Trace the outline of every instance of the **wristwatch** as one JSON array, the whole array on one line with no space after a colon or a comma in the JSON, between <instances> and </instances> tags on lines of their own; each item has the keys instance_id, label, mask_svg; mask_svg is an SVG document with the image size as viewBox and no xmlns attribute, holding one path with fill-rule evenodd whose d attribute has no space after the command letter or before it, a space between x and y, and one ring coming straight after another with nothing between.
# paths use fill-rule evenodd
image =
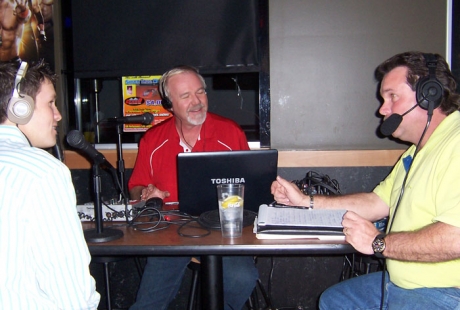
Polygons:
<instances>
[{"instance_id":1,"label":"wristwatch","mask_svg":"<svg viewBox=\"0 0 460 310\"><path fill-rule=\"evenodd\" d=\"M384 258L384 255L382 254L386 247L385 240L386 234L382 233L382 234L377 235L373 242L372 241L372 246L374 253L375 256L379 258Z\"/></svg>"}]
</instances>

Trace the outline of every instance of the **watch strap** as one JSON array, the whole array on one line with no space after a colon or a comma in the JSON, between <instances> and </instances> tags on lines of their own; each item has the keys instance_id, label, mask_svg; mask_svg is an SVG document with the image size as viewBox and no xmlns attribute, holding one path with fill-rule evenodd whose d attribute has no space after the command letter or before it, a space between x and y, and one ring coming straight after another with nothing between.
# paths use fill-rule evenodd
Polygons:
<instances>
[{"instance_id":1,"label":"watch strap","mask_svg":"<svg viewBox=\"0 0 460 310\"><path fill-rule=\"evenodd\" d=\"M386 257L382 253L385 249L385 247L381 252L377 251L376 252L373 245L374 254L377 258L382 258L382 259ZM383 239L387 236L386 235L385 233L380 233L380 234L376 236L373 242L373 244L374 245L374 243L377 239Z\"/></svg>"}]
</instances>

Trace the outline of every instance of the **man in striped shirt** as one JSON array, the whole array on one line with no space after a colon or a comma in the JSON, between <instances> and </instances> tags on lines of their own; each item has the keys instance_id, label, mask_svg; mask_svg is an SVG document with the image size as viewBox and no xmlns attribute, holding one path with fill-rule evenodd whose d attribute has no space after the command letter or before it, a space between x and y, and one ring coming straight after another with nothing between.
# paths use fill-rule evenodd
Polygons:
<instances>
[{"instance_id":1,"label":"man in striped shirt","mask_svg":"<svg viewBox=\"0 0 460 310\"><path fill-rule=\"evenodd\" d=\"M41 148L49 148L56 144L56 128L58 121L62 118L55 104L56 94L54 86L56 77L44 62L38 62L30 67L24 62L20 63L9 63L0 63L0 253L0 309L96 309L101 296L95 291L95 281L90 275L88 266L91 258L83 235L81 224L76 211L76 197L69 170L66 166Z\"/></svg>"}]
</instances>

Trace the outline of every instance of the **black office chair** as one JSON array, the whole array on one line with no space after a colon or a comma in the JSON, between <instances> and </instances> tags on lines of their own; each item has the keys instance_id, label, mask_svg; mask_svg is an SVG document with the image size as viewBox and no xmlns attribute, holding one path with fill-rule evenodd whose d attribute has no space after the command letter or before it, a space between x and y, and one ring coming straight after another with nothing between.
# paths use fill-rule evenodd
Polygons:
<instances>
[{"instance_id":1,"label":"black office chair","mask_svg":"<svg viewBox=\"0 0 460 310\"><path fill-rule=\"evenodd\" d=\"M379 259L372 255L366 255L359 253L353 253L351 254L346 254L344 257L341 276L340 281L341 281L369 273L383 270L383 261Z\"/></svg>"},{"instance_id":2,"label":"black office chair","mask_svg":"<svg viewBox=\"0 0 460 310\"><path fill-rule=\"evenodd\" d=\"M248 309L251 310L256 310L261 309L259 305L258 290L258 288L261 293L265 303L265 308L263 308L269 310L276 309L271 306L271 301L263 285L261 280L257 278L257 284L247 302Z\"/></svg>"}]
</instances>

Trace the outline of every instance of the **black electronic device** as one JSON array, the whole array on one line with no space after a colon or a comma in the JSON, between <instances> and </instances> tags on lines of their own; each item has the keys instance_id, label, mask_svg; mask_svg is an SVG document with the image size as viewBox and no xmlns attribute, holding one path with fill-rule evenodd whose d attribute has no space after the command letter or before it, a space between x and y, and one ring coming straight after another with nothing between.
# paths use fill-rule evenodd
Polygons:
<instances>
[{"instance_id":1,"label":"black electronic device","mask_svg":"<svg viewBox=\"0 0 460 310\"><path fill-rule=\"evenodd\" d=\"M158 89L160 96L162 100L161 103L164 109L171 111L172 107L172 103L168 97L165 90L165 80L164 76L166 75L166 72L163 76L163 78L161 78L159 82Z\"/></svg>"},{"instance_id":2,"label":"black electronic device","mask_svg":"<svg viewBox=\"0 0 460 310\"><path fill-rule=\"evenodd\" d=\"M426 65L429 70L429 74L427 76L420 78L416 85L416 96L418 105L423 109L427 110L432 114L433 110L440 106L443 96L444 88L441 82L437 79L436 75L437 61L437 56L433 54L424 54Z\"/></svg>"},{"instance_id":3,"label":"black electronic device","mask_svg":"<svg viewBox=\"0 0 460 310\"><path fill-rule=\"evenodd\" d=\"M150 208L158 210L162 210L163 206L163 201L161 198L157 197L153 197L146 200L144 208Z\"/></svg>"},{"instance_id":4,"label":"black electronic device","mask_svg":"<svg viewBox=\"0 0 460 310\"><path fill-rule=\"evenodd\" d=\"M271 184L276 178L277 174L278 152L275 148L268 150L227 151L211 152L202 152L180 153L177 158L178 168L178 186L179 210L193 216L198 216L205 212L213 210L218 210L218 202L216 185L226 183L241 183L245 184L244 200L244 210L258 212L259 206L273 201L273 197L270 190Z\"/></svg>"},{"instance_id":5,"label":"black electronic device","mask_svg":"<svg viewBox=\"0 0 460 310\"><path fill-rule=\"evenodd\" d=\"M168 111L171 111L172 109L172 103L169 99L168 97L162 97L162 99L161 103L164 109Z\"/></svg>"}]
</instances>

